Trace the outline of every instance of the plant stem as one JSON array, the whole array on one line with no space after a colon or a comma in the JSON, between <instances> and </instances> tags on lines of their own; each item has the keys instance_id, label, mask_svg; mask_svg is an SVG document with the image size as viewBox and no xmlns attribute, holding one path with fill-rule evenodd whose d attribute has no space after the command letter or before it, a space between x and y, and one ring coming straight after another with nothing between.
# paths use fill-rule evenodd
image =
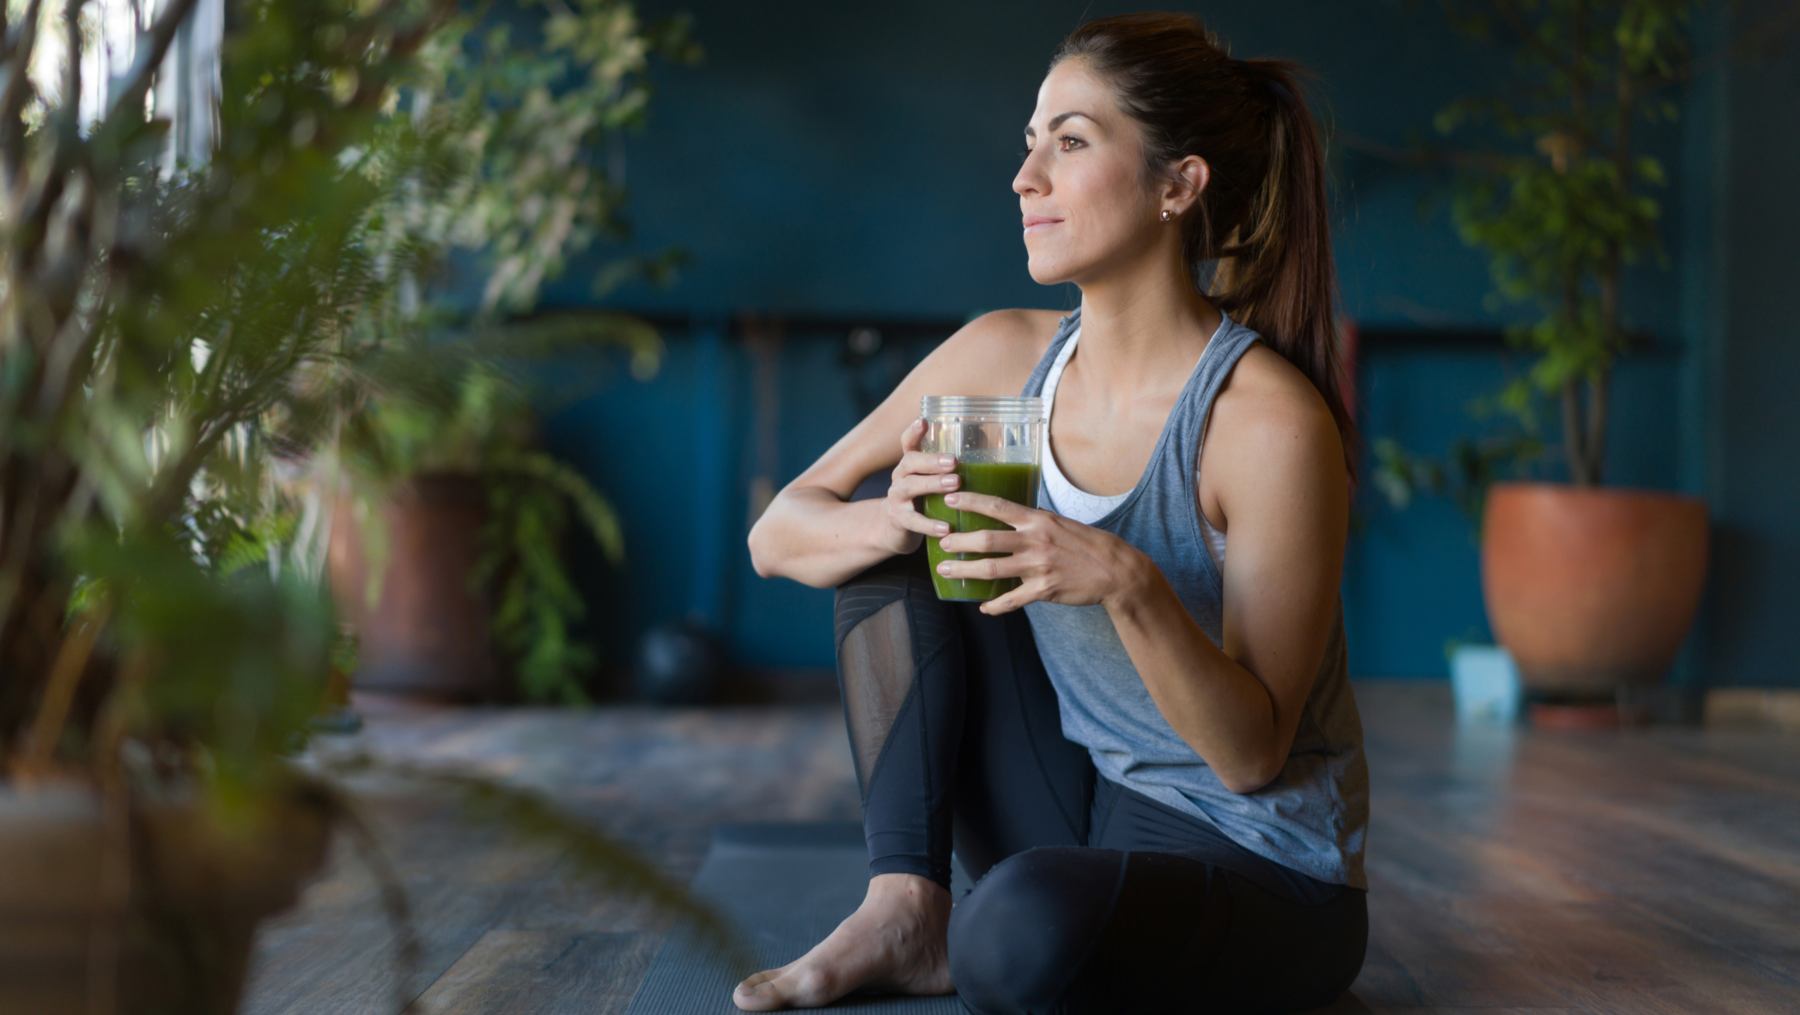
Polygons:
<instances>
[{"instance_id":1,"label":"plant stem","mask_svg":"<svg viewBox=\"0 0 1800 1015\"><path fill-rule=\"evenodd\" d=\"M1562 426L1570 479L1576 485L1591 485L1590 466L1582 419L1579 377L1569 376L1563 380L1561 391ZM1579 319L1579 278L1571 274L1565 280L1562 314L1564 328L1574 329Z\"/></svg>"},{"instance_id":2,"label":"plant stem","mask_svg":"<svg viewBox=\"0 0 1800 1015\"><path fill-rule=\"evenodd\" d=\"M1599 485L1603 478L1606 437L1606 418L1608 402L1608 390L1611 370L1610 366L1601 366L1588 379L1589 389L1586 452L1588 456L1589 482L1593 485Z\"/></svg>"},{"instance_id":3,"label":"plant stem","mask_svg":"<svg viewBox=\"0 0 1800 1015\"><path fill-rule=\"evenodd\" d=\"M4 53L0 57L0 67L6 71L4 84L0 86L0 185L4 186L11 204L23 189L16 179L22 167L26 130L21 115L31 90L27 70L35 45L41 0L30 0L15 33L6 38Z\"/></svg>"},{"instance_id":4,"label":"plant stem","mask_svg":"<svg viewBox=\"0 0 1800 1015\"><path fill-rule=\"evenodd\" d=\"M1593 482L1598 485L1603 474L1611 358L1622 350L1620 296L1622 283L1621 244L1615 240L1608 242L1600 283L1601 339L1603 346L1600 364L1589 376L1590 393L1588 408L1586 444L1590 455ZM1623 51L1616 55L1614 88L1617 121L1613 152L1613 164L1622 196L1629 196L1630 186L1632 123L1637 87Z\"/></svg>"},{"instance_id":5,"label":"plant stem","mask_svg":"<svg viewBox=\"0 0 1800 1015\"><path fill-rule=\"evenodd\" d=\"M23 743L22 757L18 758L11 776L41 776L49 771L55 760L55 750L75 697L76 687L87 670L89 657L110 613L110 602L102 599L92 615L80 618L64 635L51 667L49 680Z\"/></svg>"},{"instance_id":6,"label":"plant stem","mask_svg":"<svg viewBox=\"0 0 1800 1015\"><path fill-rule=\"evenodd\" d=\"M1561 405L1565 447L1571 483L1578 485L1587 485L1586 459L1582 445L1583 430L1580 426L1580 403L1579 382L1575 377L1563 381Z\"/></svg>"}]
</instances>

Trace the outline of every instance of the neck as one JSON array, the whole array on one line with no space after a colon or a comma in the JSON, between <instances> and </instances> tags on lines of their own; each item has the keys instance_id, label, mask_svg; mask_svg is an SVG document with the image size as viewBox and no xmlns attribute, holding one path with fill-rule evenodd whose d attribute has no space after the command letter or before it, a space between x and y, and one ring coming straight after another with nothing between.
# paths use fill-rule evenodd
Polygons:
<instances>
[{"instance_id":1,"label":"neck","mask_svg":"<svg viewBox=\"0 0 1800 1015\"><path fill-rule=\"evenodd\" d=\"M1081 284L1081 341L1068 369L1081 362L1080 372L1107 402L1167 388L1171 377L1184 379L1222 321L1221 314L1180 268L1179 258L1156 258L1157 268L1139 264L1135 270L1118 272L1112 278Z\"/></svg>"}]
</instances>

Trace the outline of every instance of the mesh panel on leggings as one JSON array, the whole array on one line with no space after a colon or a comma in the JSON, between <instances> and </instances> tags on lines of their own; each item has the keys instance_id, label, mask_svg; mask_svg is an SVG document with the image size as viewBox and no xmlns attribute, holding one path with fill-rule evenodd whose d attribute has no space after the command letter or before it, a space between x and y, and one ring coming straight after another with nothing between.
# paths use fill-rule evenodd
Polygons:
<instances>
[{"instance_id":1,"label":"mesh panel on leggings","mask_svg":"<svg viewBox=\"0 0 1800 1015\"><path fill-rule=\"evenodd\" d=\"M838 649L839 673L851 745L861 792L866 799L870 775L916 676L906 600L899 598L855 622L841 638Z\"/></svg>"}]
</instances>

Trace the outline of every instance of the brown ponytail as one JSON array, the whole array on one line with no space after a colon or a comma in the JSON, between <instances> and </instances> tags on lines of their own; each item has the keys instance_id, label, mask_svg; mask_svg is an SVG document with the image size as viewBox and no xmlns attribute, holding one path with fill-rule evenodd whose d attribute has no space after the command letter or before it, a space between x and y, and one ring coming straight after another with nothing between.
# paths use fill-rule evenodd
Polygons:
<instances>
[{"instance_id":1,"label":"brown ponytail","mask_svg":"<svg viewBox=\"0 0 1800 1015\"><path fill-rule=\"evenodd\" d=\"M1324 147L1298 82L1309 74L1297 63L1272 59L1236 60L1199 20L1186 14L1146 13L1105 18L1082 24L1063 41L1050 64L1076 56L1117 89L1120 107L1138 121L1146 137L1145 183L1160 186L1172 163L1192 153L1206 160L1211 170L1196 213L1183 217L1183 256L1198 289L1309 376L1336 419L1350 476L1355 482L1358 437L1344 400L1335 268L1330 238Z\"/></svg>"}]
</instances>

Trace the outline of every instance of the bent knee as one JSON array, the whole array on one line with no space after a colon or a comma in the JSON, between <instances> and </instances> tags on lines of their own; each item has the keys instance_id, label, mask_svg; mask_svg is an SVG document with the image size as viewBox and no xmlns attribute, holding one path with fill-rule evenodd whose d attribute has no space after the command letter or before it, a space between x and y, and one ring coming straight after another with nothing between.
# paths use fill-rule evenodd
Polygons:
<instances>
[{"instance_id":1,"label":"bent knee","mask_svg":"<svg viewBox=\"0 0 1800 1015\"><path fill-rule=\"evenodd\" d=\"M1109 915L1116 878L1109 875L1124 854L1076 847L1038 847L1016 854L993 867L953 909L948 934L951 979L964 1002L977 1012L1037 1011L1055 1007L1073 983Z\"/></svg>"}]
</instances>

